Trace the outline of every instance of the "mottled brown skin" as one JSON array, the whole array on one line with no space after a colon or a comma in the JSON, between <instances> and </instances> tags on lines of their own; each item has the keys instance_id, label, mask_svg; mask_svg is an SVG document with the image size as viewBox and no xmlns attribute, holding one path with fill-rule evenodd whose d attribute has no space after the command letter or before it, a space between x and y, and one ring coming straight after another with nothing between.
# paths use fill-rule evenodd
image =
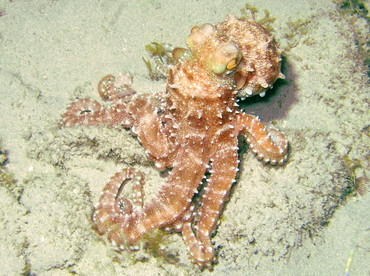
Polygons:
<instances>
[{"instance_id":1,"label":"mottled brown skin","mask_svg":"<svg viewBox=\"0 0 370 276\"><path fill-rule=\"evenodd\" d=\"M99 234L107 234L109 241L121 249L135 244L143 234L157 228L166 228L180 231L189 250L191 261L201 267L211 265L215 260L215 255L210 238L215 229L220 215L238 170L238 135L244 135L253 152L266 163L283 164L287 157L287 143L283 134L279 132L267 130L257 118L239 111L235 100L236 94L235 73L243 63L241 50L233 40L210 24L194 28L186 41L192 54L189 58L169 68L166 93L163 97L157 96L154 101L147 95L134 95L128 84L122 90L122 82L117 82L114 77L108 76L99 83L99 91L102 98L111 102L109 108L102 108L98 102L90 99L85 99L74 102L68 107L62 122L63 126L82 125L119 125L129 128L139 140L159 170L171 169L158 195L149 202L143 202L143 176L133 169L127 169L114 175L104 189L94 216L94 223ZM134 198L133 202L121 197L120 192L129 180L134 182L133 190ZM203 190L199 206L191 200L198 190ZM210 176L205 178L207 170Z\"/></svg>"}]
</instances>

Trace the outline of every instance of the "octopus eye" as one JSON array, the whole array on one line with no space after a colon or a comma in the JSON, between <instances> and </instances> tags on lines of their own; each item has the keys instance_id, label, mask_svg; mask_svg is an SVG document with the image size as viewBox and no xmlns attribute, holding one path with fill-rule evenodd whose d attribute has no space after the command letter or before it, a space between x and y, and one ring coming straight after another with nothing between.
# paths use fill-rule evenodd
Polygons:
<instances>
[{"instance_id":1,"label":"octopus eye","mask_svg":"<svg viewBox=\"0 0 370 276\"><path fill-rule=\"evenodd\" d=\"M237 64L237 60L236 59L232 59L227 65L226 67L228 70L232 70L236 68Z\"/></svg>"},{"instance_id":2,"label":"octopus eye","mask_svg":"<svg viewBox=\"0 0 370 276\"><path fill-rule=\"evenodd\" d=\"M236 57L229 61L229 62L226 67L229 70L235 70L237 66L240 62L242 58L242 56L239 52L236 56Z\"/></svg>"},{"instance_id":3,"label":"octopus eye","mask_svg":"<svg viewBox=\"0 0 370 276\"><path fill-rule=\"evenodd\" d=\"M223 64L211 64L213 65L209 66L212 72L216 74L221 74L225 72L226 70L226 66Z\"/></svg>"},{"instance_id":4,"label":"octopus eye","mask_svg":"<svg viewBox=\"0 0 370 276\"><path fill-rule=\"evenodd\" d=\"M227 44L222 47L221 47L215 51L215 52L210 58L208 64L209 70L210 68L212 72L216 74L229 74L236 70L238 64L240 63L242 57L238 50L235 46L228 44Z\"/></svg>"}]
</instances>

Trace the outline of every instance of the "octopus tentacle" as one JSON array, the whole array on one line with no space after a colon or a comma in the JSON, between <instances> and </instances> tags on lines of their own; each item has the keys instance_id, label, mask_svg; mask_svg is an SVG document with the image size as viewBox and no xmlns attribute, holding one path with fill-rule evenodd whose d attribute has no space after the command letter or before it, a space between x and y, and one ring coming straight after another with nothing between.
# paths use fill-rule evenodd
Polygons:
<instances>
[{"instance_id":1,"label":"octopus tentacle","mask_svg":"<svg viewBox=\"0 0 370 276\"><path fill-rule=\"evenodd\" d=\"M165 231L171 231L182 232L183 230L183 226L184 224L189 222L191 223L193 222L195 206L194 202L193 201L187 210L182 217L180 217L173 222L170 223L165 225L164 228Z\"/></svg>"},{"instance_id":2,"label":"octopus tentacle","mask_svg":"<svg viewBox=\"0 0 370 276\"><path fill-rule=\"evenodd\" d=\"M96 113L101 111L101 105L97 101L92 99L86 98L87 99L82 99L74 101L75 102L70 103L65 112L62 116L62 120L61 124L68 127L76 125L89 125L94 123Z\"/></svg>"},{"instance_id":3,"label":"octopus tentacle","mask_svg":"<svg viewBox=\"0 0 370 276\"><path fill-rule=\"evenodd\" d=\"M237 139L233 139L224 143L220 143L217 151L212 157L212 162L211 175L209 179L207 179L207 185L204 189L204 193L202 197L202 205L198 212L199 218L197 229L197 237L201 240L210 238L217 225L218 218L222 210L223 205L227 199L231 187L234 182L238 169L238 164Z\"/></svg>"},{"instance_id":4,"label":"octopus tentacle","mask_svg":"<svg viewBox=\"0 0 370 276\"><path fill-rule=\"evenodd\" d=\"M112 75L107 75L100 80L98 84L98 92L101 97L103 100L107 100L112 96L116 95L117 94L117 90L114 84L115 80L115 77Z\"/></svg>"},{"instance_id":5,"label":"octopus tentacle","mask_svg":"<svg viewBox=\"0 0 370 276\"><path fill-rule=\"evenodd\" d=\"M108 75L102 78L98 84L98 90L99 94L104 101L110 101L114 102L120 99L124 99L129 96L137 93L131 87L132 81L132 77L128 74L119 74L118 78L112 75Z\"/></svg>"},{"instance_id":6,"label":"octopus tentacle","mask_svg":"<svg viewBox=\"0 0 370 276\"><path fill-rule=\"evenodd\" d=\"M144 176L139 172L132 168L129 168L115 174L105 186L94 214L94 222L96 231L102 235L108 232L108 239L114 246L118 246L122 249L125 244L129 241L128 237L132 231L135 231L135 226L138 219L138 214L141 210L143 206L143 192ZM123 188L129 181L133 181L134 198L133 203L126 199L121 197L120 194Z\"/></svg>"},{"instance_id":7,"label":"octopus tentacle","mask_svg":"<svg viewBox=\"0 0 370 276\"><path fill-rule=\"evenodd\" d=\"M183 224L182 229L182 234L185 245L186 244L192 262L196 264L201 268L202 268L207 265L212 263L214 258L214 254L211 246L211 252L210 250L205 248L203 244L198 240L192 228L192 222L187 222Z\"/></svg>"},{"instance_id":8,"label":"octopus tentacle","mask_svg":"<svg viewBox=\"0 0 370 276\"><path fill-rule=\"evenodd\" d=\"M212 162L211 177L207 181L207 185L204 189L204 193L201 202L201 206L198 212L198 222L196 228L196 236L197 242L193 241L193 238L188 227L183 235L187 235L187 240L190 244L193 252L198 252L192 255L193 261L200 266L210 265L214 260L214 252L211 240L211 236L215 229L223 207L236 176L238 162L237 143L237 139L232 138L222 143L220 142L218 147L214 154L211 157ZM227 136L231 136L233 131L231 130Z\"/></svg>"},{"instance_id":9,"label":"octopus tentacle","mask_svg":"<svg viewBox=\"0 0 370 276\"><path fill-rule=\"evenodd\" d=\"M69 127L77 125L94 126L105 124L106 125L120 125L124 127L128 127L132 125L132 119L131 115L126 112L125 109L126 104L122 103L119 105L110 106L106 108L102 108L100 104L95 100L88 98L82 99L72 102L67 108L66 112L62 116L62 120L61 125L64 126Z\"/></svg>"},{"instance_id":10,"label":"octopus tentacle","mask_svg":"<svg viewBox=\"0 0 370 276\"><path fill-rule=\"evenodd\" d=\"M243 113L240 113L237 121L236 125L240 130L240 132L246 136L247 143L249 144L254 154L256 154L257 158L273 165L277 164L281 165L287 160L288 150L288 143L286 139L284 134L276 130L271 129L267 129L259 119L255 116Z\"/></svg>"},{"instance_id":11,"label":"octopus tentacle","mask_svg":"<svg viewBox=\"0 0 370 276\"><path fill-rule=\"evenodd\" d=\"M184 156L172 170L166 180L166 183L162 186L158 196L145 206L144 204L143 213L137 227L138 227L140 234L151 231L156 228L160 228L172 224L185 216L192 204L192 198L201 182L206 169L207 159L200 153L195 151L189 150L190 153L184 151ZM199 163L194 162L194 160L199 160Z\"/></svg>"},{"instance_id":12,"label":"octopus tentacle","mask_svg":"<svg viewBox=\"0 0 370 276\"><path fill-rule=\"evenodd\" d=\"M104 124L113 126L114 125L120 125L124 127L131 127L133 123L132 117L126 110L126 106L128 101L128 97L136 93L131 87L131 80L128 74L121 74L117 80L114 76L110 75L105 76L98 84L98 91L101 97L105 101L110 101L111 105L106 108L102 108L101 104L95 100L88 98L76 100L69 105L66 111L62 116L62 126L86 125L87 126L99 125Z\"/></svg>"},{"instance_id":13,"label":"octopus tentacle","mask_svg":"<svg viewBox=\"0 0 370 276\"><path fill-rule=\"evenodd\" d=\"M139 141L146 150L150 158L156 162L156 167L160 170L164 170L167 164L162 160L166 160L171 149L171 144L165 128L160 117L158 116L157 111L153 106L145 97L134 97L127 106L127 110L133 118L133 125L131 130L134 135L136 135Z\"/></svg>"},{"instance_id":14,"label":"octopus tentacle","mask_svg":"<svg viewBox=\"0 0 370 276\"><path fill-rule=\"evenodd\" d=\"M173 169L168 177L165 185L163 185L157 197L147 204L142 205L142 194L143 176L132 169L124 171L113 176L111 180L105 187L95 214L95 222L97 227L97 231L101 234L108 233L108 238L113 244L123 248L127 245L132 245L145 233L165 226L184 219L184 214L190 210L191 204L191 200L199 185L202 179L206 169L205 165L201 169L195 164L190 162L195 158L201 159L203 157L191 155L186 158ZM118 196L129 178L135 182L134 186L135 194L137 209L126 199Z\"/></svg>"}]
</instances>

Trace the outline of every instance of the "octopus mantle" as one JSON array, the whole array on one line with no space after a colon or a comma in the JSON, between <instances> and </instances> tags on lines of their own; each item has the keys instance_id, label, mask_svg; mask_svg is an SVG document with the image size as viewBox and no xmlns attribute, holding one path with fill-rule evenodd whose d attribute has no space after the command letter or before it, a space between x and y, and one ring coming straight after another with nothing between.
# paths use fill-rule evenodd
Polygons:
<instances>
[{"instance_id":1,"label":"octopus mantle","mask_svg":"<svg viewBox=\"0 0 370 276\"><path fill-rule=\"evenodd\" d=\"M122 250L126 247L134 245L143 234L158 228L172 229L181 232L192 262L201 267L212 265L215 261L215 251L211 242L211 236L215 230L225 202L238 171L238 136L243 136L258 159L271 164L283 164L287 158L287 142L284 135L276 130L268 129L256 117L240 111L236 102L236 95L240 90L247 89L250 95L260 93L280 77L280 55L272 38L264 29L253 21L240 19L231 16L216 26L207 24L193 28L187 40L190 55L179 59L177 63L169 67L167 88L164 95L138 95L130 88L131 80L127 74L116 78L108 74L97 86L102 99L110 103L109 107L103 108L97 101L90 99L81 99L71 103L62 117L62 125L66 127L77 125L101 125L128 127L146 150L149 159L153 160L158 170L170 169L168 175L157 196L148 202L144 202L143 197L144 176L133 168L123 170L114 175L104 189L94 215L94 223L99 234L106 235L110 242ZM128 181L132 183L133 200L129 200L121 195L122 189ZM197 203L193 201L194 194L200 193Z\"/></svg>"}]
</instances>

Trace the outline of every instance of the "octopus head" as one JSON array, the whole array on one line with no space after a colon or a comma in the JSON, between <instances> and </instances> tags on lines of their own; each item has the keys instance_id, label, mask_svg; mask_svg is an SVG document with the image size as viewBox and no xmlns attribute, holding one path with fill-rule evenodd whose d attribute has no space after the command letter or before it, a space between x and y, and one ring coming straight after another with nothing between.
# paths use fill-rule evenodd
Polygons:
<instances>
[{"instance_id":1,"label":"octopus head","mask_svg":"<svg viewBox=\"0 0 370 276\"><path fill-rule=\"evenodd\" d=\"M225 36L221 35L213 25L209 24L204 24L204 25L193 27L190 34L187 39L187 44L195 60L203 65L209 71L218 75L226 75L234 72L242 58L241 52L236 44L228 40Z\"/></svg>"},{"instance_id":2,"label":"octopus head","mask_svg":"<svg viewBox=\"0 0 370 276\"><path fill-rule=\"evenodd\" d=\"M215 28L218 32L229 38L229 40L236 44L239 48L242 55L242 59L234 74L236 90L238 90L238 96L244 98L258 94L263 96L268 88L271 88L274 82L279 78L284 78L284 75L280 72L281 58L281 52L276 44L272 35L261 25L251 19L237 18L233 15L229 15L224 22L217 24Z\"/></svg>"}]
</instances>

